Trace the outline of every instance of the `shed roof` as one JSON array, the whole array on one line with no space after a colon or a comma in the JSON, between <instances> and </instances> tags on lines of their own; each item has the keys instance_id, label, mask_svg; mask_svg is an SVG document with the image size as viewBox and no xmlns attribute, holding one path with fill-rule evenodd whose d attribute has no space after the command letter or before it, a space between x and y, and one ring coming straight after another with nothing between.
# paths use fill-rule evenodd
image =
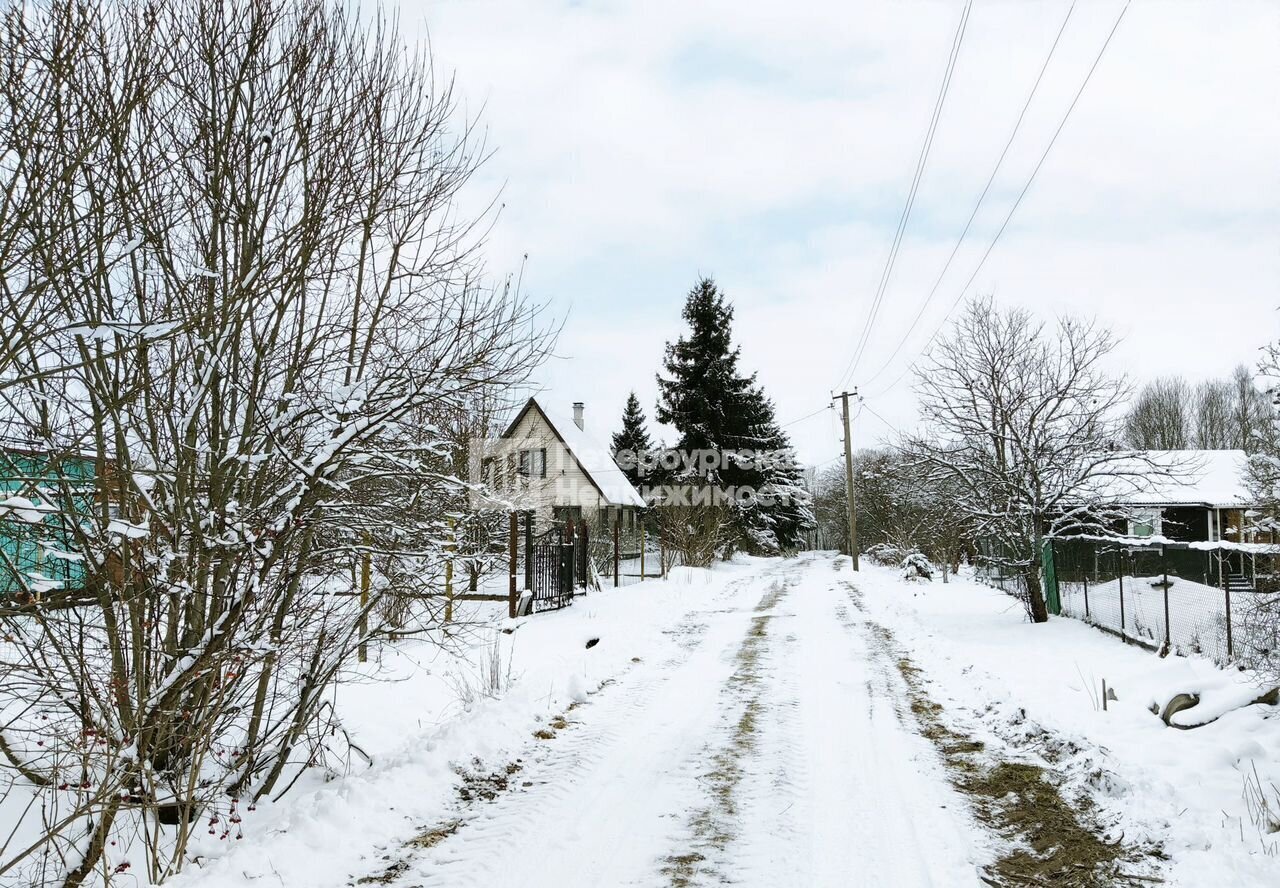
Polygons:
<instances>
[{"instance_id":1,"label":"shed roof","mask_svg":"<svg viewBox=\"0 0 1280 888\"><path fill-rule=\"evenodd\" d=\"M1245 482L1246 455L1243 450L1141 450L1133 460L1133 475L1124 479L1110 479L1103 490L1104 498L1128 505L1172 506L1177 505L1194 505L1221 508L1240 508L1249 504L1250 498Z\"/></svg>"}]
</instances>

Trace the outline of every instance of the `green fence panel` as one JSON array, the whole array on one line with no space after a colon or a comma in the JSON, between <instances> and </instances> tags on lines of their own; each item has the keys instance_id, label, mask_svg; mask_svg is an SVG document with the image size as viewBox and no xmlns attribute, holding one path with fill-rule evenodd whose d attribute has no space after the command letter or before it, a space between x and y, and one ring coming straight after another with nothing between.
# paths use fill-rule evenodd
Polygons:
<instances>
[{"instance_id":1,"label":"green fence panel","mask_svg":"<svg viewBox=\"0 0 1280 888\"><path fill-rule=\"evenodd\" d=\"M1058 586L1054 557L1053 539L1045 539L1042 546L1043 588L1049 613L1056 616L1061 614L1061 603Z\"/></svg>"}]
</instances>

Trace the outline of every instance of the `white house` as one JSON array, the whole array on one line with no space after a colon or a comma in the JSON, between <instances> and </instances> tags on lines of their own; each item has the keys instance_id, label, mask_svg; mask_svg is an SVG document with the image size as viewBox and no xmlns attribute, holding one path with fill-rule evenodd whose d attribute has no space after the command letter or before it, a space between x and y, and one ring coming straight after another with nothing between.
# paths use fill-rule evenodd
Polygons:
<instances>
[{"instance_id":1,"label":"white house","mask_svg":"<svg viewBox=\"0 0 1280 888\"><path fill-rule=\"evenodd\" d=\"M609 447L588 432L583 402L574 402L571 416L549 409L536 398L530 398L497 440L487 447L480 469L483 478L502 501L519 509L533 511L539 531L553 523L571 518L576 525L585 520L598 532L610 530L615 519L625 533L635 530L637 510L646 504L614 460Z\"/></svg>"}]
</instances>

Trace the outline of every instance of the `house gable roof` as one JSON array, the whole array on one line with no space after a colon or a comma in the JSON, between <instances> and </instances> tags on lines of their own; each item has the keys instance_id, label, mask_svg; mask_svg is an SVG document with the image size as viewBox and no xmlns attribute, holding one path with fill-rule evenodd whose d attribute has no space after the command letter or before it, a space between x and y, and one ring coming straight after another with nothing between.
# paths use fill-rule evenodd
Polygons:
<instances>
[{"instance_id":1,"label":"house gable roof","mask_svg":"<svg viewBox=\"0 0 1280 888\"><path fill-rule=\"evenodd\" d=\"M609 505L644 507L646 503L615 462L610 451L578 426L572 419L547 410L532 396L502 434L503 438L511 438L530 410L534 410L574 459L578 467Z\"/></svg>"}]
</instances>

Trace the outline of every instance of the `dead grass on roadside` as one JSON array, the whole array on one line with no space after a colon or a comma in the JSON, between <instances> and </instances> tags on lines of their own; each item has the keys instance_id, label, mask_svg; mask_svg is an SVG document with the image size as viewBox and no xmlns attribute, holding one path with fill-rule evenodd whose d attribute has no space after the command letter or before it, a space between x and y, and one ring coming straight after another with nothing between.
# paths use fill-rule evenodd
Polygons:
<instances>
[{"instance_id":1,"label":"dead grass on roadside","mask_svg":"<svg viewBox=\"0 0 1280 888\"><path fill-rule=\"evenodd\" d=\"M1104 888L1121 885L1149 885L1161 881L1154 877L1122 873L1121 866L1141 860L1141 854L1121 841L1107 842L1100 826L1089 817L1088 803L1072 806L1039 765L1023 762L993 761L984 743L950 726L944 718L944 708L927 696L919 667L898 651L892 632L874 622L868 626L881 655L891 659L906 685L908 707L924 736L936 746L956 788L968 796L978 819L1012 842L1011 849L987 868L982 878L988 885L1004 888L1015 886L1060 886L1064 888Z\"/></svg>"}]
</instances>

